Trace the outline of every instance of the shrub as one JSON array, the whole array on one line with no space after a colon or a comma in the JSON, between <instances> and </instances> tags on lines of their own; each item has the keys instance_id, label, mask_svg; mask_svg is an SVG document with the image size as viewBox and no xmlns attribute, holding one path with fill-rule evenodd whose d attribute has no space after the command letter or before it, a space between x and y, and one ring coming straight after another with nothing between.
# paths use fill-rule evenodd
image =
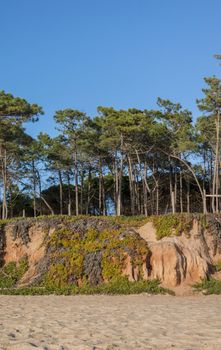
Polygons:
<instances>
[{"instance_id":1,"label":"shrub","mask_svg":"<svg viewBox=\"0 0 221 350\"><path fill-rule=\"evenodd\" d=\"M103 280L110 281L114 278L120 277L125 263L125 259L129 254L133 266L139 268L141 278L142 271L143 257L149 253L149 249L147 243L139 237L135 231L126 229L121 227L118 229L111 229L105 228L100 231L92 227L85 230L85 232L77 232L71 227L66 227L55 231L46 244L50 257L50 265L44 279L43 284L50 287L64 287L72 283L79 284L85 278L89 280L95 285Z\"/></svg>"},{"instance_id":2,"label":"shrub","mask_svg":"<svg viewBox=\"0 0 221 350\"><path fill-rule=\"evenodd\" d=\"M221 294L221 281L213 278L209 279L204 279L200 282L197 283L193 285L193 287L196 291L200 291L204 293L203 294L207 295L212 294Z\"/></svg>"},{"instance_id":3,"label":"shrub","mask_svg":"<svg viewBox=\"0 0 221 350\"><path fill-rule=\"evenodd\" d=\"M142 293L155 294L167 294L174 295L173 292L160 286L160 280L139 281L135 282L130 282L124 277L119 277L106 284L102 284L98 286L93 287L86 283L79 287L72 285L61 288L45 287L36 287L16 288L12 288L0 289L0 294L7 295L48 295L52 294L61 295L92 295L96 294L111 295L119 295L138 294Z\"/></svg>"},{"instance_id":4,"label":"shrub","mask_svg":"<svg viewBox=\"0 0 221 350\"><path fill-rule=\"evenodd\" d=\"M217 272L221 271L221 261L220 261L215 264L215 268Z\"/></svg>"},{"instance_id":5,"label":"shrub","mask_svg":"<svg viewBox=\"0 0 221 350\"><path fill-rule=\"evenodd\" d=\"M193 220L193 216L189 214L168 214L170 215L153 216L149 218L149 221L152 221L154 226L156 229L156 235L158 240L163 239L161 238L168 237L174 235L179 235L183 232L189 233L192 227Z\"/></svg>"},{"instance_id":6,"label":"shrub","mask_svg":"<svg viewBox=\"0 0 221 350\"><path fill-rule=\"evenodd\" d=\"M28 269L28 262L26 258L24 258L20 260L18 264L17 264L14 262L10 262L6 265L0 270L0 288L9 288L14 287Z\"/></svg>"}]
</instances>

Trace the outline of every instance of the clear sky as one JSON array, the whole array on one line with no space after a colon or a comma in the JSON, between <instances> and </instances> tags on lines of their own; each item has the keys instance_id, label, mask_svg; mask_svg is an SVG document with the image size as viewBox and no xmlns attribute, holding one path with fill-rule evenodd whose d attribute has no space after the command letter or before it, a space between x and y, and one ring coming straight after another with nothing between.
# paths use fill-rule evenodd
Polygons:
<instances>
[{"instance_id":1,"label":"clear sky","mask_svg":"<svg viewBox=\"0 0 221 350\"><path fill-rule=\"evenodd\" d=\"M220 22L221 0L6 0L0 0L0 88L17 96L24 97L29 101L38 103L44 108L45 114L37 124L28 124L28 131L34 136L41 130L54 135L53 115L55 110L65 108L77 108L94 117L97 105L112 106L119 108L153 108L157 97L168 98L175 102L180 102L185 107L191 109L195 118L198 114L194 99L201 96L203 77L215 74L221 76L221 68L213 55L221 52L221 27Z\"/></svg>"}]
</instances>

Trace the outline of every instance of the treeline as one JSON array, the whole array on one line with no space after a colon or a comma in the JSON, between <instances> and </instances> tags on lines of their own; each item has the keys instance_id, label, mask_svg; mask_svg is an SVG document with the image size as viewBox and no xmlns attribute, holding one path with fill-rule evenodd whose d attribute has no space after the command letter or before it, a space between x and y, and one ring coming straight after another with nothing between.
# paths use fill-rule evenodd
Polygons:
<instances>
[{"instance_id":1,"label":"treeline","mask_svg":"<svg viewBox=\"0 0 221 350\"><path fill-rule=\"evenodd\" d=\"M67 109L56 111L54 117L58 135L53 138L44 133L40 133L36 140L26 133L23 124L28 121L36 122L44 110L36 104L30 104L25 100L4 92L0 91L0 123L1 215L2 219L22 215L35 216L45 214L62 214L77 215L82 214L105 215L111 214L122 215L146 215L181 212L219 212L221 207L220 174L220 123L221 101L221 81L216 76L205 78L206 86L203 90L204 97L196 102L202 114L193 124L191 112L178 104L158 97L156 110L141 110L133 108L126 110L117 110L111 107L98 107L96 116L92 118L79 110Z\"/></svg>"}]
</instances>

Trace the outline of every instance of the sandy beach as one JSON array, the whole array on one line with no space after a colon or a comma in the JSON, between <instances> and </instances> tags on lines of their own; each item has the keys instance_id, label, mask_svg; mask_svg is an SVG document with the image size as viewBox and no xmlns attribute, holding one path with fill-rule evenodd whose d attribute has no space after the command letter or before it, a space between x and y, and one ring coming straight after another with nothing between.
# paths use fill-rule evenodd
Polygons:
<instances>
[{"instance_id":1,"label":"sandy beach","mask_svg":"<svg viewBox=\"0 0 221 350\"><path fill-rule=\"evenodd\" d=\"M129 296L31 296L0 296L1 313L0 320L0 349L32 350L37 349L52 350L67 350L71 349L82 350L128 350L142 349L146 350L153 349L183 349L187 350L198 349L221 349L221 297L217 296L179 297L139 295Z\"/></svg>"}]
</instances>

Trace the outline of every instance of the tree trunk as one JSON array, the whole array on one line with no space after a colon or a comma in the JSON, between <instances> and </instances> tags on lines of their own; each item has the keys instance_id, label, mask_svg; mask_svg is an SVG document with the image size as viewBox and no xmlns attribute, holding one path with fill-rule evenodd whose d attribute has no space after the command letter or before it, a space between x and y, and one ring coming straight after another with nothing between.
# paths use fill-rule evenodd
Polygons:
<instances>
[{"instance_id":1,"label":"tree trunk","mask_svg":"<svg viewBox=\"0 0 221 350\"><path fill-rule=\"evenodd\" d=\"M106 214L106 203L105 190L104 179L102 167L103 167L102 162L101 164L101 184L102 200L102 215L105 216Z\"/></svg>"},{"instance_id":2,"label":"tree trunk","mask_svg":"<svg viewBox=\"0 0 221 350\"><path fill-rule=\"evenodd\" d=\"M34 216L35 218L37 213L36 206L36 178L35 163L33 159L32 162L32 168L33 184L33 208Z\"/></svg>"},{"instance_id":3,"label":"tree trunk","mask_svg":"<svg viewBox=\"0 0 221 350\"><path fill-rule=\"evenodd\" d=\"M103 204L102 197L102 164L101 157L99 157L99 215L101 215L102 211L102 205Z\"/></svg>"},{"instance_id":4,"label":"tree trunk","mask_svg":"<svg viewBox=\"0 0 221 350\"><path fill-rule=\"evenodd\" d=\"M147 163L145 160L143 167L142 169L142 167L140 158L139 153L136 149L136 152L138 163L139 164L142 181L143 189L143 196L144 212L145 216L148 216L147 201L147 193L151 194L151 191L149 185L148 185L146 176L147 172Z\"/></svg>"},{"instance_id":5,"label":"tree trunk","mask_svg":"<svg viewBox=\"0 0 221 350\"><path fill-rule=\"evenodd\" d=\"M2 219L7 219L8 215L7 195L7 153L5 149L3 153L3 150L1 146L0 151L2 167L1 168L2 172L3 190L3 194L2 211Z\"/></svg>"},{"instance_id":6,"label":"tree trunk","mask_svg":"<svg viewBox=\"0 0 221 350\"><path fill-rule=\"evenodd\" d=\"M8 217L8 212L7 195L7 188L8 184L7 173L7 153L5 149L4 158L4 188L3 203L5 210L5 219L9 218Z\"/></svg>"},{"instance_id":7,"label":"tree trunk","mask_svg":"<svg viewBox=\"0 0 221 350\"><path fill-rule=\"evenodd\" d=\"M120 156L120 166L119 173L117 170L116 175L116 183L118 183L116 194L117 207L116 214L118 216L122 215L121 214L121 195L122 185L123 167L123 135L121 135L121 139Z\"/></svg>"},{"instance_id":8,"label":"tree trunk","mask_svg":"<svg viewBox=\"0 0 221 350\"><path fill-rule=\"evenodd\" d=\"M183 213L183 186L182 173L182 169L180 166L180 212Z\"/></svg>"},{"instance_id":9,"label":"tree trunk","mask_svg":"<svg viewBox=\"0 0 221 350\"><path fill-rule=\"evenodd\" d=\"M42 195L41 198L50 211L52 216L53 214L54 216L54 211L47 201L45 199Z\"/></svg>"},{"instance_id":10,"label":"tree trunk","mask_svg":"<svg viewBox=\"0 0 221 350\"><path fill-rule=\"evenodd\" d=\"M10 200L10 218L13 218L13 208L14 210L13 205L12 190L11 185L8 186L8 187L8 188Z\"/></svg>"},{"instance_id":11,"label":"tree trunk","mask_svg":"<svg viewBox=\"0 0 221 350\"><path fill-rule=\"evenodd\" d=\"M116 174L116 179L117 187L116 194L117 208L116 215L119 216L121 215L121 195L122 179L122 170L121 170L122 168L121 163L122 165L122 161L121 161L119 173L118 170Z\"/></svg>"},{"instance_id":12,"label":"tree trunk","mask_svg":"<svg viewBox=\"0 0 221 350\"><path fill-rule=\"evenodd\" d=\"M210 175L210 194L214 193L213 192L213 155L214 157L213 152L214 151L210 150L209 161L208 167L209 167L208 171ZM211 197L210 206L210 211L213 212L212 202L212 198Z\"/></svg>"},{"instance_id":13,"label":"tree trunk","mask_svg":"<svg viewBox=\"0 0 221 350\"><path fill-rule=\"evenodd\" d=\"M177 172L175 172L174 177L174 199L175 213L177 210Z\"/></svg>"},{"instance_id":14,"label":"tree trunk","mask_svg":"<svg viewBox=\"0 0 221 350\"><path fill-rule=\"evenodd\" d=\"M187 179L187 213L190 213L190 186L189 179Z\"/></svg>"},{"instance_id":15,"label":"tree trunk","mask_svg":"<svg viewBox=\"0 0 221 350\"><path fill-rule=\"evenodd\" d=\"M64 214L63 213L63 188L62 177L61 172L62 171L58 170L59 184L59 195L60 211L60 215Z\"/></svg>"},{"instance_id":16,"label":"tree trunk","mask_svg":"<svg viewBox=\"0 0 221 350\"><path fill-rule=\"evenodd\" d=\"M130 197L131 214L132 216L135 215L135 196L134 181L134 177L132 167L131 159L129 155L127 155L128 161L128 167L129 181Z\"/></svg>"},{"instance_id":17,"label":"tree trunk","mask_svg":"<svg viewBox=\"0 0 221 350\"><path fill-rule=\"evenodd\" d=\"M216 174L216 213L220 212L219 211L219 196L218 198L219 190L219 177L220 159L220 154L219 156L220 149L220 145L219 147L220 141L220 115L218 111L217 120L217 124L216 147L216 155L217 159L216 166L217 169Z\"/></svg>"},{"instance_id":18,"label":"tree trunk","mask_svg":"<svg viewBox=\"0 0 221 350\"><path fill-rule=\"evenodd\" d=\"M159 215L159 186L158 181L157 179L156 188L156 215Z\"/></svg>"},{"instance_id":19,"label":"tree trunk","mask_svg":"<svg viewBox=\"0 0 221 350\"><path fill-rule=\"evenodd\" d=\"M219 143L220 125L220 116L218 111L216 122L215 120L216 132L216 142L215 155L214 168L213 179L212 196L213 194L212 201L212 209L214 213L217 212L215 213L219 212L219 203L218 199L219 183Z\"/></svg>"},{"instance_id":20,"label":"tree trunk","mask_svg":"<svg viewBox=\"0 0 221 350\"><path fill-rule=\"evenodd\" d=\"M114 190L115 188L114 195L115 211L116 216L117 214L117 206L118 190L119 192L118 185L118 174L117 157L117 152L115 152L114 165Z\"/></svg>"},{"instance_id":21,"label":"tree trunk","mask_svg":"<svg viewBox=\"0 0 221 350\"><path fill-rule=\"evenodd\" d=\"M70 179L69 170L67 173L68 190L68 215L71 216L71 190Z\"/></svg>"},{"instance_id":22,"label":"tree trunk","mask_svg":"<svg viewBox=\"0 0 221 350\"><path fill-rule=\"evenodd\" d=\"M82 216L83 212L83 202L84 186L84 172L83 165L82 163L81 174L81 186L80 201L81 206L80 209L80 213Z\"/></svg>"},{"instance_id":23,"label":"tree trunk","mask_svg":"<svg viewBox=\"0 0 221 350\"><path fill-rule=\"evenodd\" d=\"M144 168L142 172L142 176L143 192L143 199L144 211L144 215L147 216L148 216L148 212L147 195L147 187L145 182L146 178L146 170L147 166L145 161L144 166Z\"/></svg>"},{"instance_id":24,"label":"tree trunk","mask_svg":"<svg viewBox=\"0 0 221 350\"><path fill-rule=\"evenodd\" d=\"M79 214L79 209L78 192L78 169L77 152L77 148L76 141L75 139L75 143L74 160L74 169L75 185L75 213L77 217Z\"/></svg>"},{"instance_id":25,"label":"tree trunk","mask_svg":"<svg viewBox=\"0 0 221 350\"><path fill-rule=\"evenodd\" d=\"M190 172L194 178L200 192L201 198L202 199L203 213L206 214L207 212L207 208L206 204L205 195L202 188L194 171L188 163L183 159L178 156L173 154L169 154L163 150L161 149L160 149L162 153L163 153L173 158L178 160L187 167L187 168Z\"/></svg>"},{"instance_id":26,"label":"tree trunk","mask_svg":"<svg viewBox=\"0 0 221 350\"><path fill-rule=\"evenodd\" d=\"M174 215L175 211L175 196L173 186L173 181L172 177L173 175L173 171L171 163L170 164L170 171L169 176L170 186L170 190L171 204L172 212Z\"/></svg>"},{"instance_id":27,"label":"tree trunk","mask_svg":"<svg viewBox=\"0 0 221 350\"><path fill-rule=\"evenodd\" d=\"M38 183L39 192L40 196L41 199L42 189L41 178L39 170L36 169L37 173ZM43 215L42 201L40 199L40 215Z\"/></svg>"},{"instance_id":28,"label":"tree trunk","mask_svg":"<svg viewBox=\"0 0 221 350\"><path fill-rule=\"evenodd\" d=\"M139 187L138 176L137 171L135 163L133 167L134 169L133 171L134 173L135 182L134 180L135 197L135 215L139 213L140 213L140 198Z\"/></svg>"},{"instance_id":29,"label":"tree trunk","mask_svg":"<svg viewBox=\"0 0 221 350\"><path fill-rule=\"evenodd\" d=\"M87 195L87 202L86 211L86 215L90 214L90 200L91 184L91 166L89 166L88 178L88 182Z\"/></svg>"}]
</instances>

